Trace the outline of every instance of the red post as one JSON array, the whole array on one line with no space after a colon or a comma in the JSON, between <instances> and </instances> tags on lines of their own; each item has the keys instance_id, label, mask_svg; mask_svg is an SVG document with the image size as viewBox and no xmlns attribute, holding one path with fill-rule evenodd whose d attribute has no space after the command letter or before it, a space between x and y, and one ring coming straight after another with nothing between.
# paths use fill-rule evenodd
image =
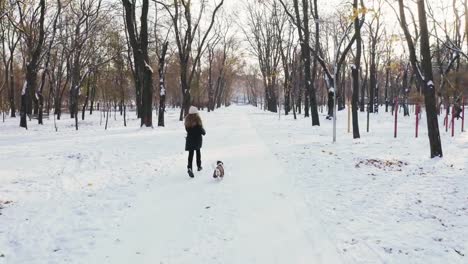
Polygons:
<instances>
[{"instance_id":1,"label":"red post","mask_svg":"<svg viewBox=\"0 0 468 264\"><path fill-rule=\"evenodd\" d=\"M416 120L415 137L418 138L418 133L419 121L420 105L418 104L417 103L415 111L416 115Z\"/></svg>"},{"instance_id":2,"label":"red post","mask_svg":"<svg viewBox=\"0 0 468 264\"><path fill-rule=\"evenodd\" d=\"M452 113L451 128L451 136L454 137L454 133L455 121L455 108L453 105L452 109Z\"/></svg>"},{"instance_id":3,"label":"red post","mask_svg":"<svg viewBox=\"0 0 468 264\"><path fill-rule=\"evenodd\" d=\"M461 131L464 132L464 128L465 112L465 99L463 96L462 101L462 120Z\"/></svg>"},{"instance_id":4,"label":"red post","mask_svg":"<svg viewBox=\"0 0 468 264\"><path fill-rule=\"evenodd\" d=\"M398 97L396 97L395 100L395 107L394 111L395 115L394 130L394 138L397 138L397 124L398 108Z\"/></svg>"},{"instance_id":5,"label":"red post","mask_svg":"<svg viewBox=\"0 0 468 264\"><path fill-rule=\"evenodd\" d=\"M446 128L446 132L448 132L448 123L449 125L448 117L449 119L448 114L448 112L445 108L446 116L444 120L445 128Z\"/></svg>"}]
</instances>

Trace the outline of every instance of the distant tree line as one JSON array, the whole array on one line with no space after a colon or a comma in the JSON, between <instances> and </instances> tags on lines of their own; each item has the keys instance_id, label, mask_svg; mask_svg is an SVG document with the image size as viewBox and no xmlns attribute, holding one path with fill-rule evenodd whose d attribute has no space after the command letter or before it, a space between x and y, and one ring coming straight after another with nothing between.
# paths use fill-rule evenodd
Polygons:
<instances>
[{"instance_id":1,"label":"distant tree line","mask_svg":"<svg viewBox=\"0 0 468 264\"><path fill-rule=\"evenodd\" d=\"M66 112L74 121L77 130L80 122L97 110L107 112L113 109L125 116L128 109L133 110L143 126L153 127L153 113L157 114L157 126L165 126L164 114L167 107L179 107L181 121L192 104L212 112L224 105L229 105L233 97L243 95L244 101L269 111L310 117L312 126L318 126L348 106L352 109L353 138L361 137L357 112L367 112L368 130L370 113L398 111L397 104L408 117L410 105L422 104L426 114L432 157L442 156L438 119L440 114L448 115L467 93L468 30L468 0L436 1L423 0L409 1L376 0L343 2L333 12L323 6L329 3L319 0L248 0L240 9L226 11L224 0L126 0L114 1L92 0L48 0L28 1L11 0L0 2L0 111L14 119L19 115L18 125L26 128L34 119L41 125L50 116L60 120Z\"/></svg>"}]
</instances>

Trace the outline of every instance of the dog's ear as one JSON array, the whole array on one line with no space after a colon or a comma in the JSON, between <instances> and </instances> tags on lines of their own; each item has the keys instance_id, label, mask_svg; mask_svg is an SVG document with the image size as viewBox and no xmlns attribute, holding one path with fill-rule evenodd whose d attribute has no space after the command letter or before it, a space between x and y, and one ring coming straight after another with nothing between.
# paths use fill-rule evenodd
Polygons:
<instances>
[{"instance_id":1,"label":"dog's ear","mask_svg":"<svg viewBox=\"0 0 468 264\"><path fill-rule=\"evenodd\" d=\"M217 163L217 165L222 164L222 162L218 160Z\"/></svg>"}]
</instances>

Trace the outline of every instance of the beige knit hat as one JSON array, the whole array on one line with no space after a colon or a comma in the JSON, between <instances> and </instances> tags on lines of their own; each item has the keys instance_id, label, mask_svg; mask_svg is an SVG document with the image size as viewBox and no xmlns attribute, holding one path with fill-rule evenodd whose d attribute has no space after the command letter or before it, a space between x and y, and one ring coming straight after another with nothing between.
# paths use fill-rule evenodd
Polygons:
<instances>
[{"instance_id":1,"label":"beige knit hat","mask_svg":"<svg viewBox=\"0 0 468 264\"><path fill-rule=\"evenodd\" d=\"M198 113L198 109L194 106L191 106L189 109L189 114L197 114Z\"/></svg>"}]
</instances>

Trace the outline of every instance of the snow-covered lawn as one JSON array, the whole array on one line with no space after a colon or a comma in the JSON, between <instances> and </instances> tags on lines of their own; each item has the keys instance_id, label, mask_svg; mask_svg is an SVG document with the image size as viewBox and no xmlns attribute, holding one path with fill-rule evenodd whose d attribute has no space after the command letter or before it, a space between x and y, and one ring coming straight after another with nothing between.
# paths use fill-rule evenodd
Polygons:
<instances>
[{"instance_id":1,"label":"snow-covered lawn","mask_svg":"<svg viewBox=\"0 0 468 264\"><path fill-rule=\"evenodd\" d=\"M425 119L421 122L420 138L414 139L414 116L407 118L399 116L399 137L393 139L393 119L389 112L371 116L371 132L365 133L365 113L360 116L362 139L352 141L352 135L347 133L347 111L339 112L337 144L332 143L331 122L321 116L322 127L311 127L310 119L279 116L248 106L233 106L211 113L201 112L207 132L202 151L204 170L191 179L186 175L185 131L176 110L168 111L166 128L139 128L133 113L126 129L121 118L112 116L108 130L99 124L99 111L81 123L79 132L74 130L74 122L67 117L58 122L58 132L54 131L52 119L42 126L31 123L28 131L18 128L18 119L7 119L0 127L0 263L97 263L189 263L211 264L286 263L468 263L468 133L459 133L460 121L455 139L442 129L444 159L430 159ZM222 160L226 166L226 178L221 181L212 179L211 174L216 160Z\"/></svg>"}]
</instances>

